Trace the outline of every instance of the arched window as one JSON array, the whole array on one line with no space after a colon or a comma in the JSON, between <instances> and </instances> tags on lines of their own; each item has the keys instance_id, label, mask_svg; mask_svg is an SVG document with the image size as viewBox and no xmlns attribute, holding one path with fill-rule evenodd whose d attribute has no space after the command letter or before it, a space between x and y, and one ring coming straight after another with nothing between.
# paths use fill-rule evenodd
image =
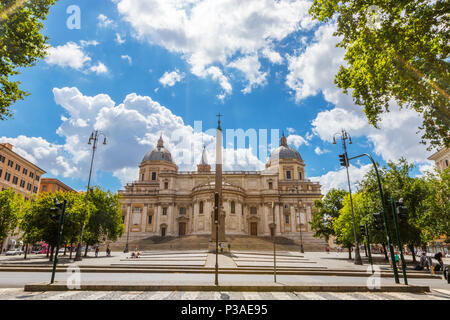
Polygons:
<instances>
[{"instance_id":1,"label":"arched window","mask_svg":"<svg viewBox=\"0 0 450 320\"><path fill-rule=\"evenodd\" d=\"M255 207L251 207L250 210L250 214L257 214L257 208Z\"/></svg>"},{"instance_id":2,"label":"arched window","mask_svg":"<svg viewBox=\"0 0 450 320\"><path fill-rule=\"evenodd\" d=\"M202 214L203 214L204 210L204 205L203 201L200 201L199 206L199 213Z\"/></svg>"},{"instance_id":3,"label":"arched window","mask_svg":"<svg viewBox=\"0 0 450 320\"><path fill-rule=\"evenodd\" d=\"M235 201L231 201L230 208L231 206L230 210L231 208L231 213L233 213L234 215L235 211Z\"/></svg>"}]
</instances>

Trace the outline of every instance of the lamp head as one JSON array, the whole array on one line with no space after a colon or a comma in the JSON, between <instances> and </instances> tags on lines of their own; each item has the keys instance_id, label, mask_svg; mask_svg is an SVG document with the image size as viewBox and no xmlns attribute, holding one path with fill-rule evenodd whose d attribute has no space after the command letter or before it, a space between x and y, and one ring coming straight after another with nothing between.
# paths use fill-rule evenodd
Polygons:
<instances>
[{"instance_id":1,"label":"lamp head","mask_svg":"<svg viewBox=\"0 0 450 320\"><path fill-rule=\"evenodd\" d=\"M105 136L103 143L103 145L106 145L106 138Z\"/></svg>"},{"instance_id":2,"label":"lamp head","mask_svg":"<svg viewBox=\"0 0 450 320\"><path fill-rule=\"evenodd\" d=\"M349 144L352 144L352 141L350 136L349 139Z\"/></svg>"},{"instance_id":3,"label":"lamp head","mask_svg":"<svg viewBox=\"0 0 450 320\"><path fill-rule=\"evenodd\" d=\"M336 144L336 141L334 135L333 138L333 144Z\"/></svg>"}]
</instances>

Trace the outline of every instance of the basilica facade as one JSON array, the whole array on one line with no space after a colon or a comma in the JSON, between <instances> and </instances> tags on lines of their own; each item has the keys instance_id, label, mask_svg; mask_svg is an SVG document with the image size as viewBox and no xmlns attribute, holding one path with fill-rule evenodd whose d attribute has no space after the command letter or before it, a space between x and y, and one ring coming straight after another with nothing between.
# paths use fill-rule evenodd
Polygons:
<instances>
[{"instance_id":1,"label":"basilica facade","mask_svg":"<svg viewBox=\"0 0 450 320\"><path fill-rule=\"evenodd\" d=\"M197 171L189 172L180 171L172 159L171 153L164 146L164 140L160 138L156 147L145 155L139 166L139 180L128 184L120 191L125 235L133 241L153 236L175 236L211 234L214 223L213 219L215 180L215 174L211 169L204 150L197 166ZM295 239L299 238L300 227L304 235L312 234L308 222L311 221L313 202L321 197L320 185L305 178L305 164L299 152L288 146L286 138L283 134L278 148L272 150L264 171L224 171L222 175L222 211L225 216L225 235L271 236L274 225L276 235Z\"/></svg>"}]
</instances>

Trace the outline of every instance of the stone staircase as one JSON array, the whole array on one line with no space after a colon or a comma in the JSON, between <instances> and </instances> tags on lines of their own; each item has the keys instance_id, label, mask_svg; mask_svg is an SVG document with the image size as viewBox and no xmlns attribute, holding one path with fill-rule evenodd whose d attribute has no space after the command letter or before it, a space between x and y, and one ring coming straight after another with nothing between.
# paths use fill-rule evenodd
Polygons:
<instances>
[{"instance_id":1,"label":"stone staircase","mask_svg":"<svg viewBox=\"0 0 450 320\"><path fill-rule=\"evenodd\" d=\"M179 237L167 236L163 237L159 236L154 236L143 238L138 238L130 239L128 247L131 252L137 246L140 251L149 250L208 250L210 239L210 235L189 235ZM273 251L273 241L270 236L262 237L243 235L226 235L227 243L231 244L231 250L266 251ZM309 252L316 251L324 251L327 244L324 240L320 239L314 238L310 232L303 233L303 240L304 250ZM277 250L284 251L300 251L300 236L293 239L285 237L276 237ZM110 244L110 248L114 251L123 251L126 243L125 239L121 239L114 243Z\"/></svg>"}]
</instances>

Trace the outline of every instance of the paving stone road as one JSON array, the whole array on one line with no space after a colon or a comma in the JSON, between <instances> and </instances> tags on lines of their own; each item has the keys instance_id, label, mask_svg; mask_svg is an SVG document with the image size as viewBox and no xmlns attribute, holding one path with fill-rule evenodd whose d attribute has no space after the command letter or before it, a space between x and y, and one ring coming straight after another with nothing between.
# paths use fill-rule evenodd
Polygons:
<instances>
[{"instance_id":1,"label":"paving stone road","mask_svg":"<svg viewBox=\"0 0 450 320\"><path fill-rule=\"evenodd\" d=\"M325 292L220 292L168 291L140 292L129 291L125 292L113 291L84 291L44 292L24 292L24 290L19 288L4 288L0 290L0 300L450 300L450 290L438 289L426 294L400 293L347 293Z\"/></svg>"}]
</instances>

